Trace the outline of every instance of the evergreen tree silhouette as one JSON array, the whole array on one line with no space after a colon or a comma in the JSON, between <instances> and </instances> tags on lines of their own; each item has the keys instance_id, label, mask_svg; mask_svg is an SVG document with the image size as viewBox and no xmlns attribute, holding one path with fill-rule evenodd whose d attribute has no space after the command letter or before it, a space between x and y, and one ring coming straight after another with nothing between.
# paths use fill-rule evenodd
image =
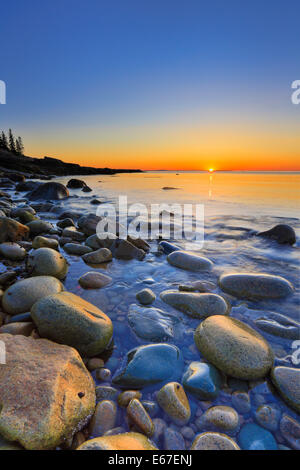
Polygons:
<instances>
[{"instance_id":1,"label":"evergreen tree silhouette","mask_svg":"<svg viewBox=\"0 0 300 470\"><path fill-rule=\"evenodd\" d=\"M24 151L24 146L22 140L23 139L19 136L16 140L15 144L16 148L16 153L20 155L23 155Z\"/></svg>"},{"instance_id":2,"label":"evergreen tree silhouette","mask_svg":"<svg viewBox=\"0 0 300 470\"><path fill-rule=\"evenodd\" d=\"M7 150L9 149L8 146L8 141L5 133L2 130L0 137L0 148L5 149L3 150Z\"/></svg>"},{"instance_id":3,"label":"evergreen tree silhouette","mask_svg":"<svg viewBox=\"0 0 300 470\"><path fill-rule=\"evenodd\" d=\"M16 148L15 139L14 137L11 129L9 129L9 149L12 153L16 153Z\"/></svg>"}]
</instances>

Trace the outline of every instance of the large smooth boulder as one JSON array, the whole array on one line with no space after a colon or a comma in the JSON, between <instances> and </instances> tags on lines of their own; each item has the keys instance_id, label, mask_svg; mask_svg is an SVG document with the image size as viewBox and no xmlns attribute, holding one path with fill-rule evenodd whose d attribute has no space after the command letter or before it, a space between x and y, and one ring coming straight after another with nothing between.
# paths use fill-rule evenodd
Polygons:
<instances>
[{"instance_id":1,"label":"large smooth boulder","mask_svg":"<svg viewBox=\"0 0 300 470\"><path fill-rule=\"evenodd\" d=\"M141 388L148 385L166 381L177 380L181 375L183 364L183 359L180 350L174 345L161 343L159 344L152 344L140 346L131 350L127 353L126 362L115 374L113 378L113 383L123 388L133 387L134 388Z\"/></svg>"},{"instance_id":2,"label":"large smooth boulder","mask_svg":"<svg viewBox=\"0 0 300 470\"><path fill-rule=\"evenodd\" d=\"M223 298L217 294L205 293L193 293L168 290L160 293L160 298L166 303L192 317L201 319L213 315L226 315L229 311L229 306Z\"/></svg>"},{"instance_id":3,"label":"large smooth boulder","mask_svg":"<svg viewBox=\"0 0 300 470\"><path fill-rule=\"evenodd\" d=\"M143 450L158 450L155 446L147 437L142 434L135 432L128 432L115 435L108 436L104 436L89 440L80 445L77 450Z\"/></svg>"},{"instance_id":4,"label":"large smooth boulder","mask_svg":"<svg viewBox=\"0 0 300 470\"><path fill-rule=\"evenodd\" d=\"M69 192L67 188L63 184L56 182L46 182L48 183L43 183L38 186L26 195L30 201L42 199L47 200L58 200L67 198L69 196Z\"/></svg>"},{"instance_id":5,"label":"large smooth boulder","mask_svg":"<svg viewBox=\"0 0 300 470\"><path fill-rule=\"evenodd\" d=\"M50 248L39 248L29 255L28 260L27 266L32 275L42 276L40 275L53 276L59 279L64 279L67 273L68 269L68 265L66 259L57 251Z\"/></svg>"},{"instance_id":6,"label":"large smooth boulder","mask_svg":"<svg viewBox=\"0 0 300 470\"><path fill-rule=\"evenodd\" d=\"M296 235L294 230L291 226L284 224L280 224L275 226L271 229L266 231L260 232L257 235L265 238L269 238L274 240L278 242L280 244L287 244L292 245L296 243Z\"/></svg>"},{"instance_id":7,"label":"large smooth boulder","mask_svg":"<svg viewBox=\"0 0 300 470\"><path fill-rule=\"evenodd\" d=\"M4 293L2 300L2 306L5 312L9 313L10 315L14 315L22 313L29 312L34 303L44 297L61 292L63 289L62 283L56 278L52 276L37 276L21 280L8 287Z\"/></svg>"},{"instance_id":8,"label":"large smooth boulder","mask_svg":"<svg viewBox=\"0 0 300 470\"><path fill-rule=\"evenodd\" d=\"M204 257L195 254L191 252L181 251L174 251L167 256L168 262L172 265L179 268L186 270L198 272L196 271L208 271L212 269L213 263L208 259Z\"/></svg>"},{"instance_id":9,"label":"large smooth boulder","mask_svg":"<svg viewBox=\"0 0 300 470\"><path fill-rule=\"evenodd\" d=\"M297 412L300 413L300 369L289 367L278 366L274 368L271 372L271 379L275 387L285 402Z\"/></svg>"},{"instance_id":10,"label":"large smooth boulder","mask_svg":"<svg viewBox=\"0 0 300 470\"><path fill-rule=\"evenodd\" d=\"M294 289L291 283L284 278L279 276L265 274L243 273L236 273L232 274L227 274L220 277L219 283L222 290L238 298L257 299L275 299L285 297L292 294Z\"/></svg>"},{"instance_id":11,"label":"large smooth boulder","mask_svg":"<svg viewBox=\"0 0 300 470\"><path fill-rule=\"evenodd\" d=\"M50 339L58 343L69 345L77 349L82 356L95 356L103 351L108 345L112 337L113 329L111 320L102 311L92 304L69 292L62 292L41 299L32 306L31 313L32 318L37 327L40 336Z\"/></svg>"},{"instance_id":12,"label":"large smooth boulder","mask_svg":"<svg viewBox=\"0 0 300 470\"><path fill-rule=\"evenodd\" d=\"M74 178L73 178L69 180L67 184L67 188L73 189L77 189L84 188L86 185L86 183L82 180Z\"/></svg>"},{"instance_id":13,"label":"large smooth boulder","mask_svg":"<svg viewBox=\"0 0 300 470\"><path fill-rule=\"evenodd\" d=\"M266 340L258 333L253 329L241 321L225 316L214 315L204 320L196 329L194 337L196 345L201 354L210 362L226 374L233 377L246 380L255 380L266 376L270 370L273 364L274 356L272 350Z\"/></svg>"},{"instance_id":14,"label":"large smooth boulder","mask_svg":"<svg viewBox=\"0 0 300 470\"><path fill-rule=\"evenodd\" d=\"M28 338L24 336L13 336L1 333L0 338L6 345L6 364L0 364L0 394L1 398L0 433L6 440L18 442L27 449L35 450L54 449L85 425L94 411L95 405L95 389L92 377L86 369L78 353L73 348L56 344L48 340Z\"/></svg>"},{"instance_id":15,"label":"large smooth boulder","mask_svg":"<svg viewBox=\"0 0 300 470\"><path fill-rule=\"evenodd\" d=\"M27 239L29 235L29 228L26 226L20 223L15 220L8 217L0 217L0 243L7 242L15 242L20 240Z\"/></svg>"}]
</instances>

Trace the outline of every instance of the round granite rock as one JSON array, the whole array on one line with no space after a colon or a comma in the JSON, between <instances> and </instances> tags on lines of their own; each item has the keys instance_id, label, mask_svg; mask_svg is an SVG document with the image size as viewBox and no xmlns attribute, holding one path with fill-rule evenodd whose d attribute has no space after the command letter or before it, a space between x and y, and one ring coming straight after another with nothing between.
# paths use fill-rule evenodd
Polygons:
<instances>
[{"instance_id":1,"label":"round granite rock","mask_svg":"<svg viewBox=\"0 0 300 470\"><path fill-rule=\"evenodd\" d=\"M163 301L186 314L195 318L206 318L212 315L225 315L229 312L229 307L225 300L220 296L216 294L206 293L200 294L202 293L181 292L168 290L161 293L160 296Z\"/></svg>"},{"instance_id":2,"label":"round granite rock","mask_svg":"<svg viewBox=\"0 0 300 470\"><path fill-rule=\"evenodd\" d=\"M37 276L35 277L31 277L17 282L10 286L4 293L2 300L2 305L4 310L11 315L14 315L30 311L31 307L39 300L52 294L60 293L63 289L63 285L59 280L51 276Z\"/></svg>"},{"instance_id":3,"label":"round granite rock","mask_svg":"<svg viewBox=\"0 0 300 470\"><path fill-rule=\"evenodd\" d=\"M197 348L206 359L227 375L245 380L252 380L261 378L267 375L273 364L274 356L270 347L264 338L249 326L238 320L225 316L215 315L204 320L196 329L194 337Z\"/></svg>"},{"instance_id":4,"label":"round granite rock","mask_svg":"<svg viewBox=\"0 0 300 470\"><path fill-rule=\"evenodd\" d=\"M273 275L264 274L242 273L235 273L233 274L228 274L221 276L219 282L221 289L233 296L240 298L254 299L275 299L285 297L293 293L294 288L291 283L282 277Z\"/></svg>"},{"instance_id":5,"label":"round granite rock","mask_svg":"<svg viewBox=\"0 0 300 470\"><path fill-rule=\"evenodd\" d=\"M58 252L50 248L39 248L33 252L33 254L29 255L28 262L28 267L32 274L38 276L44 275L57 277L59 279L64 279L66 275L68 270L68 266L65 258Z\"/></svg>"},{"instance_id":6,"label":"round granite rock","mask_svg":"<svg viewBox=\"0 0 300 470\"><path fill-rule=\"evenodd\" d=\"M47 338L59 343L71 346L78 350L81 355L89 357L95 356L102 352L108 345L111 339L113 330L112 322L102 311L92 304L69 292L63 292L43 298L35 303L31 310L31 315L41 337Z\"/></svg>"},{"instance_id":7,"label":"round granite rock","mask_svg":"<svg viewBox=\"0 0 300 470\"><path fill-rule=\"evenodd\" d=\"M158 450L154 445L147 437L142 434L134 432L128 432L115 435L101 437L89 440L79 446L77 450Z\"/></svg>"},{"instance_id":8,"label":"round granite rock","mask_svg":"<svg viewBox=\"0 0 300 470\"><path fill-rule=\"evenodd\" d=\"M112 278L102 273L96 272L88 272L86 273L80 277L78 281L81 286L82 287L86 289L98 289L104 287L108 285L112 282Z\"/></svg>"},{"instance_id":9,"label":"round granite rock","mask_svg":"<svg viewBox=\"0 0 300 470\"><path fill-rule=\"evenodd\" d=\"M271 379L274 385L278 392L286 403L296 411L300 414L300 369L288 367L279 366L274 368L271 372Z\"/></svg>"},{"instance_id":10,"label":"round granite rock","mask_svg":"<svg viewBox=\"0 0 300 470\"><path fill-rule=\"evenodd\" d=\"M227 435L215 432L204 432L204 433L197 435L192 444L191 450L240 450L240 449L236 442Z\"/></svg>"},{"instance_id":11,"label":"round granite rock","mask_svg":"<svg viewBox=\"0 0 300 470\"><path fill-rule=\"evenodd\" d=\"M192 253L184 251L174 251L167 256L168 262L172 265L185 270L194 271L207 271L211 269L214 264L208 259Z\"/></svg>"},{"instance_id":12,"label":"round granite rock","mask_svg":"<svg viewBox=\"0 0 300 470\"><path fill-rule=\"evenodd\" d=\"M232 407L226 406L222 406L218 405L210 408L204 412L200 419L199 425L200 429L211 430L231 433L237 431L239 427L239 416L237 412Z\"/></svg>"}]
</instances>

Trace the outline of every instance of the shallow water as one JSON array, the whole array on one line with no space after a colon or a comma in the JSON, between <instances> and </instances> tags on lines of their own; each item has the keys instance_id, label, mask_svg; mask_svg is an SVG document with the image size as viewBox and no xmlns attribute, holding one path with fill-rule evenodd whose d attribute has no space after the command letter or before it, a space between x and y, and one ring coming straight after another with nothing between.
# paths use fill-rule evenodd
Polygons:
<instances>
[{"instance_id":1,"label":"shallow water","mask_svg":"<svg viewBox=\"0 0 300 470\"><path fill-rule=\"evenodd\" d=\"M211 272L202 274L184 271L169 265L165 255L157 254L157 241L151 241L151 251L143 261L123 261L115 259L104 268L90 268L78 257L65 254L71 265L65 282L65 288L99 307L112 319L114 326L114 348L106 366L113 372L117 369L128 351L138 345L148 344L133 333L127 321L128 306L136 302L135 294L144 287L150 287L157 296L152 306L174 314L180 319L172 343L180 347L186 365L201 358L193 342L193 332L200 322L174 309L160 300L159 295L163 290L173 288L177 289L178 285L189 281L206 280L216 283L221 274L232 272L261 272L283 276L295 286L295 293L286 299L251 302L227 296L232 306L231 316L246 322L257 330L267 339L274 351L276 358L275 364L299 367L291 362L292 340L280 338L258 330L254 323L255 318L268 317L268 312L276 312L299 321L300 292L299 287L300 234L299 201L300 173L181 173L177 175L173 173L148 173L111 176L83 176L84 181L94 190L90 193L84 193L80 190L71 190L71 198L56 204L55 212L44 214L45 218L53 221L62 210L75 210L82 213L95 212L97 208L89 202L94 198L116 203L119 195L127 195L129 203L140 202L146 204L166 202L204 204L205 212L205 241L200 253L213 261L214 267ZM260 404L276 403L281 411L299 420L295 412L286 406L279 397L272 393L265 382L250 389L251 411L245 415L240 415L241 423L256 421L253 414ZM296 246L283 246L271 241L252 236L253 230L265 230L279 223L291 224L299 237ZM100 290L85 290L78 285L78 277L92 269L109 274L114 279L112 284ZM208 405L189 396L192 405L193 415L189 425L198 433L195 420ZM225 388L212 404L231 405L231 389ZM143 389L143 400L155 400L154 392L160 388L159 384L153 388ZM198 249L197 244L180 240L177 245L186 249ZM128 429L122 410L120 411L118 424ZM280 432L276 431L274 435L279 444L286 444ZM171 423L166 416L158 410L154 417L162 417L166 422ZM179 188L176 190L161 190L166 186ZM66 183L69 178L60 178L56 180ZM186 439L186 447L190 447L190 441ZM218 286L215 292L223 294ZM171 425L175 429L181 430L179 426Z\"/></svg>"}]
</instances>

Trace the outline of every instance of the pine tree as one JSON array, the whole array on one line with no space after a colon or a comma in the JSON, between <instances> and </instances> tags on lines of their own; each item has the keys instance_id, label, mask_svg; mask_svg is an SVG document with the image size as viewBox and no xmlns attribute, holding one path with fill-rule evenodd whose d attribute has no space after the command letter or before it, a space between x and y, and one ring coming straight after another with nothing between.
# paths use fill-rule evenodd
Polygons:
<instances>
[{"instance_id":1,"label":"pine tree","mask_svg":"<svg viewBox=\"0 0 300 470\"><path fill-rule=\"evenodd\" d=\"M12 153L16 153L16 148L15 139L14 137L11 129L9 129L9 149Z\"/></svg>"},{"instance_id":2,"label":"pine tree","mask_svg":"<svg viewBox=\"0 0 300 470\"><path fill-rule=\"evenodd\" d=\"M16 140L15 147L16 145L16 153L20 155L23 155L24 151L24 146L22 140L23 139L19 136Z\"/></svg>"},{"instance_id":3,"label":"pine tree","mask_svg":"<svg viewBox=\"0 0 300 470\"><path fill-rule=\"evenodd\" d=\"M2 149L8 150L8 141L5 133L2 130L1 137L1 148L4 148Z\"/></svg>"}]
</instances>

